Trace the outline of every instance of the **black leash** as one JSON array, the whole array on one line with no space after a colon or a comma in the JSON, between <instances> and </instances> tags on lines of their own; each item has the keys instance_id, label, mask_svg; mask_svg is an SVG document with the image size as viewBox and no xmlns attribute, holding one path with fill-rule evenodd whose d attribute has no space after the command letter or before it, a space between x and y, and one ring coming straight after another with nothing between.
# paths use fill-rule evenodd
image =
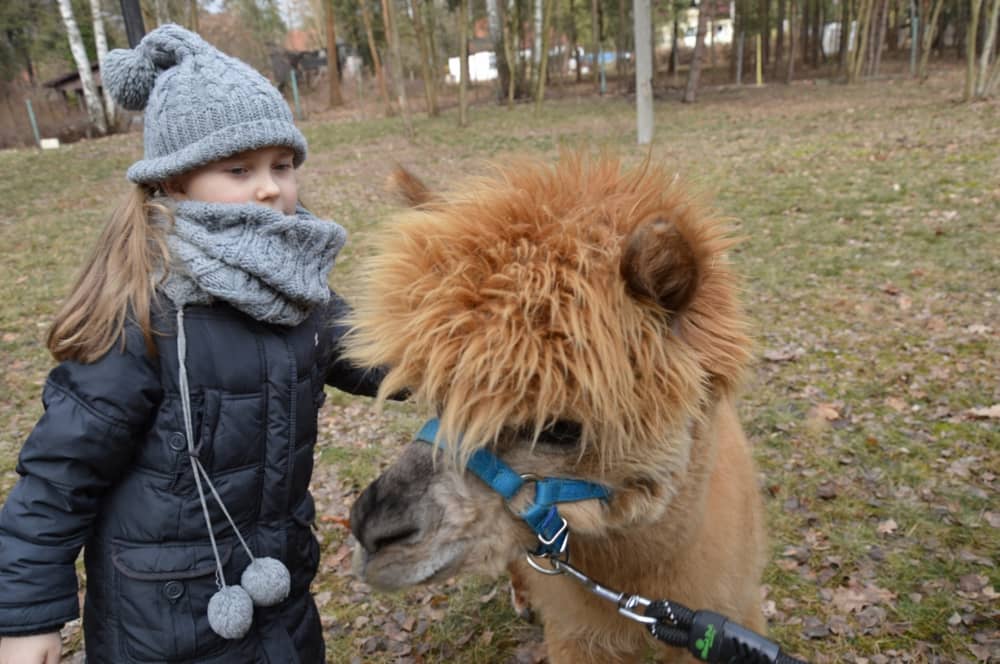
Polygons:
<instances>
[{"instance_id":1,"label":"black leash","mask_svg":"<svg viewBox=\"0 0 1000 664\"><path fill-rule=\"evenodd\" d=\"M655 638L670 646L685 648L699 660L715 664L807 664L804 660L797 659L782 652L779 645L717 613L704 610L694 611L683 605L669 600L650 600L639 595L618 592L601 585L568 563L564 554L558 557L551 555L534 556L528 553L527 562L536 570L547 575L568 574L584 585L593 593L616 604L620 614L647 627ZM548 567L539 563L536 558L548 561Z\"/></svg>"}]
</instances>

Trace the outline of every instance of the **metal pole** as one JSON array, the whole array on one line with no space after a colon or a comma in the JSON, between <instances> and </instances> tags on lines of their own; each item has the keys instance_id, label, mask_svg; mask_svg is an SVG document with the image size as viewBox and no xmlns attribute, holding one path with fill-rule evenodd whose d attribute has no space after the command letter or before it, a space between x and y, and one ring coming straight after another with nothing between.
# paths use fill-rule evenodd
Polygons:
<instances>
[{"instance_id":1,"label":"metal pole","mask_svg":"<svg viewBox=\"0 0 1000 664\"><path fill-rule=\"evenodd\" d=\"M36 144L41 149L41 139L33 109L32 104L30 99L25 99L27 110L34 136Z\"/></svg>"},{"instance_id":2,"label":"metal pole","mask_svg":"<svg viewBox=\"0 0 1000 664\"><path fill-rule=\"evenodd\" d=\"M134 48L144 36L145 30L139 0L120 0L121 9L126 29L127 36L130 47Z\"/></svg>"},{"instance_id":3,"label":"metal pole","mask_svg":"<svg viewBox=\"0 0 1000 664\"><path fill-rule=\"evenodd\" d=\"M653 69L653 59L651 29L651 0L633 0L634 30L635 40L636 86L637 131L639 145L647 145L652 142L654 131L654 113L652 83Z\"/></svg>"},{"instance_id":4,"label":"metal pole","mask_svg":"<svg viewBox=\"0 0 1000 664\"><path fill-rule=\"evenodd\" d=\"M293 97L296 117L300 120L304 119L301 107L297 83L297 78L294 66L290 71L290 79L293 93Z\"/></svg>"}]
</instances>

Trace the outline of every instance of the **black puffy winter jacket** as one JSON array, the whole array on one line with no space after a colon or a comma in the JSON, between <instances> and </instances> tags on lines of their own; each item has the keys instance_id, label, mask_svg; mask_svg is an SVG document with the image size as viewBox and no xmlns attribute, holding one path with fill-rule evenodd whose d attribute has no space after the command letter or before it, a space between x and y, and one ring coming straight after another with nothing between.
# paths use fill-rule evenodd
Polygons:
<instances>
[{"instance_id":1,"label":"black puffy winter jacket","mask_svg":"<svg viewBox=\"0 0 1000 664\"><path fill-rule=\"evenodd\" d=\"M336 297L295 328L260 323L224 304L186 307L187 365L197 454L255 556L270 556L285 562L292 576L290 597L276 607L255 610L253 628L245 638L229 642L212 633L207 620L207 604L216 588L214 559L187 452L178 383L175 311L166 306L153 318L158 356L149 356L137 327L127 326L125 352L118 343L100 360L90 364L63 362L50 373L43 394L45 412L23 446L16 471L21 475L0 513L0 636L50 632L78 616L78 589L74 562L83 546L87 574L84 627L88 664L135 662L317 663L324 661L324 646L318 613L308 589L318 567L318 543L311 530L316 511L308 487L324 383L355 394L375 394L381 374L362 372L338 359L344 303ZM228 584L236 584L249 559L212 497L207 498Z\"/></svg>"}]
</instances>

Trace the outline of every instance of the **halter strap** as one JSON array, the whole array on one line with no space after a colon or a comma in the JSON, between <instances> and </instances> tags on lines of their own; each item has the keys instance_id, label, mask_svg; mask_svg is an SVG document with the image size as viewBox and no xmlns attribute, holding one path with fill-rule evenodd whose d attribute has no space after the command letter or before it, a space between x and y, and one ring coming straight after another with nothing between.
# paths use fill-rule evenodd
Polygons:
<instances>
[{"instance_id":1,"label":"halter strap","mask_svg":"<svg viewBox=\"0 0 1000 664\"><path fill-rule=\"evenodd\" d=\"M518 515L538 537L539 545L533 554L560 556L565 552L568 534L568 524L558 511L557 504L593 499L609 500L612 492L605 486L584 480L568 478L536 478L529 474L519 474L488 449L480 448L473 453L468 462L466 468L509 502L527 484L535 484L534 500ZM447 441L438 438L439 420L435 418L426 422L416 436L416 440L447 449Z\"/></svg>"}]
</instances>

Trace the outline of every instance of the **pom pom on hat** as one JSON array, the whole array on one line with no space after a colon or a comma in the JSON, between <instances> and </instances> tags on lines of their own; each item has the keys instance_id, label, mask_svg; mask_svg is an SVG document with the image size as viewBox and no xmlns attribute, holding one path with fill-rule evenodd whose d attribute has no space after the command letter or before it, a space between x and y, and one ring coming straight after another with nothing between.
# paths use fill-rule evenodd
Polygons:
<instances>
[{"instance_id":1,"label":"pom pom on hat","mask_svg":"<svg viewBox=\"0 0 1000 664\"><path fill-rule=\"evenodd\" d=\"M158 74L156 66L143 49L115 49L108 53L102 67L102 81L118 104L129 110L141 110L145 108Z\"/></svg>"},{"instance_id":2,"label":"pom pom on hat","mask_svg":"<svg viewBox=\"0 0 1000 664\"><path fill-rule=\"evenodd\" d=\"M225 586L211 597L208 604L207 614L210 626L215 633L226 639L239 639L246 635L251 626L253 617L253 601L244 589L239 586Z\"/></svg>"},{"instance_id":3,"label":"pom pom on hat","mask_svg":"<svg viewBox=\"0 0 1000 664\"><path fill-rule=\"evenodd\" d=\"M269 557L255 558L242 574L241 579L241 585L257 606L267 607L276 605L282 601L288 596L290 589L290 573L286 566L279 560Z\"/></svg>"}]
</instances>

